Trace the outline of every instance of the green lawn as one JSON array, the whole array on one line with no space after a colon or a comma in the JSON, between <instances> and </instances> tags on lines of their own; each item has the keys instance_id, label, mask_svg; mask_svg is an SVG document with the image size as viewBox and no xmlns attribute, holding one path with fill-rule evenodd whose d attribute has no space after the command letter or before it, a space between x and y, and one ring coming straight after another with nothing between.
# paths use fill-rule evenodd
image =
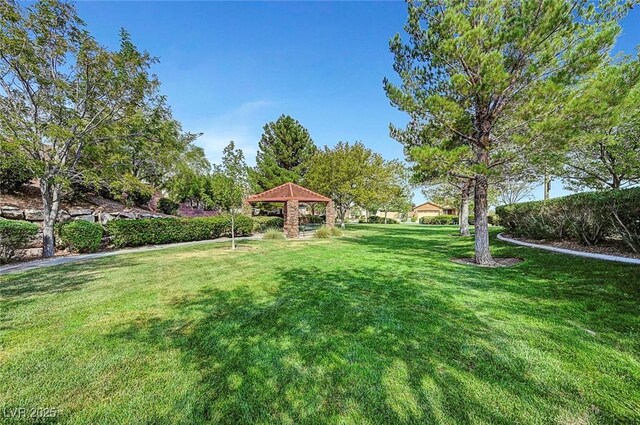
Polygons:
<instances>
[{"instance_id":1,"label":"green lawn","mask_svg":"<svg viewBox=\"0 0 640 425\"><path fill-rule=\"evenodd\" d=\"M575 423L640 423L640 267L556 255L494 242L494 255L523 257L526 261L510 268L487 269L451 263L449 257L472 255L472 239L455 237L453 227L391 226L355 226L342 237L326 240L245 242L243 251L233 252L218 243L122 256L0 277L0 408L54 407L61 410L61 423L296 423L497 423Z\"/></svg>"}]
</instances>

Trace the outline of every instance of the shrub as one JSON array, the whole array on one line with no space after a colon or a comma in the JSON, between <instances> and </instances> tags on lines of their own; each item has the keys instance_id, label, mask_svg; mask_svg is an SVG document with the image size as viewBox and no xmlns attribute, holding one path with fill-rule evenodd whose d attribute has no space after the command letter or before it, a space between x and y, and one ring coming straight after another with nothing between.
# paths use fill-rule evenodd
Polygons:
<instances>
[{"instance_id":1,"label":"shrub","mask_svg":"<svg viewBox=\"0 0 640 425\"><path fill-rule=\"evenodd\" d=\"M458 224L459 218L455 215L440 215L436 216L430 216L420 217L419 223L423 224L434 225L453 225Z\"/></svg>"},{"instance_id":2,"label":"shrub","mask_svg":"<svg viewBox=\"0 0 640 425\"><path fill-rule=\"evenodd\" d=\"M264 232L263 239L276 240L280 240L285 239L284 233L281 229L270 227L272 228L267 228Z\"/></svg>"},{"instance_id":3,"label":"shrub","mask_svg":"<svg viewBox=\"0 0 640 425\"><path fill-rule=\"evenodd\" d=\"M305 216L300 216L300 224L310 224L310 223L314 224L318 224L325 223L325 216L307 215Z\"/></svg>"},{"instance_id":4,"label":"shrub","mask_svg":"<svg viewBox=\"0 0 640 425\"><path fill-rule=\"evenodd\" d=\"M3 159L0 163L0 192L17 192L23 185L27 183L35 177L34 173L30 171L22 157L15 155L4 156L4 151L3 154Z\"/></svg>"},{"instance_id":5,"label":"shrub","mask_svg":"<svg viewBox=\"0 0 640 425\"><path fill-rule=\"evenodd\" d=\"M359 223L380 224L385 224L385 220L384 217L381 217L374 215L368 217L365 222L365 220L363 219L359 220ZM400 223L396 220L391 218L387 218L387 220L386 224L397 224Z\"/></svg>"},{"instance_id":6,"label":"shrub","mask_svg":"<svg viewBox=\"0 0 640 425\"><path fill-rule=\"evenodd\" d=\"M332 236L331 231L329 228L323 226L318 229L313 233L313 237L316 238L329 238Z\"/></svg>"},{"instance_id":7,"label":"shrub","mask_svg":"<svg viewBox=\"0 0 640 425\"><path fill-rule=\"evenodd\" d=\"M410 218L411 222L416 222L418 220L416 216L411 216Z\"/></svg>"},{"instance_id":8,"label":"shrub","mask_svg":"<svg viewBox=\"0 0 640 425\"><path fill-rule=\"evenodd\" d=\"M253 232L264 232L270 228L283 228L284 224L284 220L282 217L274 216L257 216L253 218Z\"/></svg>"},{"instance_id":9,"label":"shrub","mask_svg":"<svg viewBox=\"0 0 640 425\"><path fill-rule=\"evenodd\" d=\"M167 198L161 198L158 202L158 210L163 213L169 215L175 215L179 208L179 204Z\"/></svg>"},{"instance_id":10,"label":"shrub","mask_svg":"<svg viewBox=\"0 0 640 425\"><path fill-rule=\"evenodd\" d=\"M596 245L611 235L618 234L629 249L635 252L640 252L640 188L626 189L587 193L582 193L544 201L536 201L498 207L496 211L502 226L512 235L536 239L547 239L552 240L567 239L577 241L587 245Z\"/></svg>"},{"instance_id":11,"label":"shrub","mask_svg":"<svg viewBox=\"0 0 640 425\"><path fill-rule=\"evenodd\" d=\"M153 244L163 244L211 239L231 235L231 216L226 215L211 217L181 218L159 218L132 220L113 220L107 224L107 232L110 236L112 244L117 247L138 246ZM252 234L254 222L249 216L237 215L235 219L235 236L242 236Z\"/></svg>"},{"instance_id":12,"label":"shrub","mask_svg":"<svg viewBox=\"0 0 640 425\"><path fill-rule=\"evenodd\" d=\"M84 253L85 252L96 252L100 247L103 234L103 229L101 225L82 220L76 220L60 225L58 229L58 234L63 245L67 246L73 251Z\"/></svg>"},{"instance_id":13,"label":"shrub","mask_svg":"<svg viewBox=\"0 0 640 425\"><path fill-rule=\"evenodd\" d=\"M341 230L336 227L333 227L329 228L331 236L333 236L338 237L343 235L343 234L342 230Z\"/></svg>"},{"instance_id":14,"label":"shrub","mask_svg":"<svg viewBox=\"0 0 640 425\"><path fill-rule=\"evenodd\" d=\"M0 265L17 259L17 251L24 248L31 239L35 237L39 229L38 225L25 221L0 219Z\"/></svg>"}]
</instances>

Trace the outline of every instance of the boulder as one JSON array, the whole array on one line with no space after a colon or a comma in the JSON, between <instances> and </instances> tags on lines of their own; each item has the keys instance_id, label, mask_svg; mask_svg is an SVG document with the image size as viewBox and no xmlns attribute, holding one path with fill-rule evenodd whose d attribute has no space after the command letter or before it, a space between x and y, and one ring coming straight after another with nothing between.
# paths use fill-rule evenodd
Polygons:
<instances>
[{"instance_id":1,"label":"boulder","mask_svg":"<svg viewBox=\"0 0 640 425\"><path fill-rule=\"evenodd\" d=\"M36 234L36 236L29 241L25 247L26 248L34 249L35 248L41 249L42 248L43 240L43 234L40 230L40 232Z\"/></svg>"},{"instance_id":2,"label":"boulder","mask_svg":"<svg viewBox=\"0 0 640 425\"><path fill-rule=\"evenodd\" d=\"M42 248L30 248L26 249L23 249L18 251L18 255L24 260L38 258L42 256Z\"/></svg>"},{"instance_id":3,"label":"boulder","mask_svg":"<svg viewBox=\"0 0 640 425\"><path fill-rule=\"evenodd\" d=\"M82 220L87 221L92 223L96 221L95 218L96 217L92 214L87 214L85 215L78 215L72 216L72 220Z\"/></svg>"},{"instance_id":4,"label":"boulder","mask_svg":"<svg viewBox=\"0 0 640 425\"><path fill-rule=\"evenodd\" d=\"M131 212L128 212L122 211L118 213L118 217L121 218L129 219L133 219L137 218L135 213Z\"/></svg>"},{"instance_id":5,"label":"boulder","mask_svg":"<svg viewBox=\"0 0 640 425\"><path fill-rule=\"evenodd\" d=\"M23 220L24 218L24 211L18 207L12 206L6 205L8 206L3 206L1 210L0 211L0 216L1 216L8 219L14 219Z\"/></svg>"},{"instance_id":6,"label":"boulder","mask_svg":"<svg viewBox=\"0 0 640 425\"><path fill-rule=\"evenodd\" d=\"M71 215L65 210L60 210L58 214L58 221L61 222L65 222L70 220L71 219Z\"/></svg>"},{"instance_id":7,"label":"boulder","mask_svg":"<svg viewBox=\"0 0 640 425\"><path fill-rule=\"evenodd\" d=\"M24 211L24 216L25 220L30 221L43 221L44 219L44 211L42 210L28 209Z\"/></svg>"},{"instance_id":8,"label":"boulder","mask_svg":"<svg viewBox=\"0 0 640 425\"><path fill-rule=\"evenodd\" d=\"M93 211L91 209L81 208L73 208L69 210L69 213L72 217L81 216L93 215Z\"/></svg>"},{"instance_id":9,"label":"boulder","mask_svg":"<svg viewBox=\"0 0 640 425\"><path fill-rule=\"evenodd\" d=\"M98 221L102 224L104 225L113 220L116 218L117 213L100 213L98 217Z\"/></svg>"}]
</instances>

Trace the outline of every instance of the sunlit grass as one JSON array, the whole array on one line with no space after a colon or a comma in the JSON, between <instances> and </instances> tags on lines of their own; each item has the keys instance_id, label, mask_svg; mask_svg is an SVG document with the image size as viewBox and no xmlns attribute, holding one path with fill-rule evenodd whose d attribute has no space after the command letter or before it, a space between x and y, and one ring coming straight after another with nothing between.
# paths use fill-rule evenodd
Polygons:
<instances>
[{"instance_id":1,"label":"sunlit grass","mask_svg":"<svg viewBox=\"0 0 640 425\"><path fill-rule=\"evenodd\" d=\"M524 257L525 262L509 268L487 269L451 263L450 257L471 256L473 239L452 236L452 227L362 225L347 230L342 238L249 242L250 248L234 252L216 243L122 256L0 277L0 407L58 407L62 413L58 420L69 423L528 423L632 423L640 421L640 268L563 256L495 243L495 255Z\"/></svg>"}]
</instances>

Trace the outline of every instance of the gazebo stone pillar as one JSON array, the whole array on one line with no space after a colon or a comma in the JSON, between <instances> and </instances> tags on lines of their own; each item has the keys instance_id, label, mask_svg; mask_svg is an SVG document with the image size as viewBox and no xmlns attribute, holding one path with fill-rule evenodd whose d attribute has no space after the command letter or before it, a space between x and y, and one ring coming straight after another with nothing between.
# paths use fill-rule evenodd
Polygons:
<instances>
[{"instance_id":1,"label":"gazebo stone pillar","mask_svg":"<svg viewBox=\"0 0 640 425\"><path fill-rule=\"evenodd\" d=\"M326 227L335 227L336 216L336 212L335 205L334 201L331 201L327 203L326 208Z\"/></svg>"},{"instance_id":2,"label":"gazebo stone pillar","mask_svg":"<svg viewBox=\"0 0 640 425\"><path fill-rule=\"evenodd\" d=\"M289 200L285 202L284 211L284 232L287 238L292 239L298 238L299 232L299 200Z\"/></svg>"}]
</instances>

